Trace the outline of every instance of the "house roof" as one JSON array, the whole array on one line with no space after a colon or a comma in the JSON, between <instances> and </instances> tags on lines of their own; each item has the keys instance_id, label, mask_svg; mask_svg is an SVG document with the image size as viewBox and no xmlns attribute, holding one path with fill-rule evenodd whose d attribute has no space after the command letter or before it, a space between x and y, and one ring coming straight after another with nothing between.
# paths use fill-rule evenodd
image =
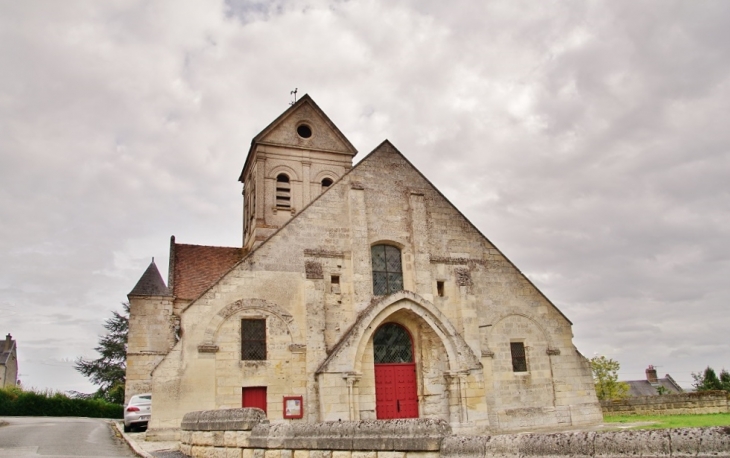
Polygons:
<instances>
[{"instance_id":1,"label":"house roof","mask_svg":"<svg viewBox=\"0 0 730 458\"><path fill-rule=\"evenodd\" d=\"M196 299L208 288L215 283L239 261L244 257L245 252L244 248L196 245L176 244L173 237L171 241L171 258L170 267L171 273L170 282L172 289L172 293L176 298L188 300Z\"/></svg>"},{"instance_id":2,"label":"house roof","mask_svg":"<svg viewBox=\"0 0 730 458\"><path fill-rule=\"evenodd\" d=\"M169 291L162 278L153 258L152 262L150 264L128 296L164 296L169 295Z\"/></svg>"},{"instance_id":3,"label":"house roof","mask_svg":"<svg viewBox=\"0 0 730 458\"><path fill-rule=\"evenodd\" d=\"M672 377L667 374L666 373L665 378L658 378L656 383L650 383L649 381L645 380L625 381L629 386L629 396L633 397L642 396L653 396L658 395L657 388L660 386L664 387L669 393L681 393L685 391L676 383Z\"/></svg>"}]
</instances>

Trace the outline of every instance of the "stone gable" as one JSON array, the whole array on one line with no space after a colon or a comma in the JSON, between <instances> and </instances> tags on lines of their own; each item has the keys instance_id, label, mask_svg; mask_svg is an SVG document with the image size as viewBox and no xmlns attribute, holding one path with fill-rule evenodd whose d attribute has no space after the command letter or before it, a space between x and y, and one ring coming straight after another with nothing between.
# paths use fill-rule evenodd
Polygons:
<instances>
[{"instance_id":1,"label":"stone gable","mask_svg":"<svg viewBox=\"0 0 730 458\"><path fill-rule=\"evenodd\" d=\"M418 417L445 420L458 432L509 431L535 427L592 424L602 419L587 360L573 347L570 321L387 140L349 171L342 169L333 184L320 190L308 163L299 156L297 140L289 137L301 118L319 130L317 114L302 104L261 136L281 142L292 180L291 201L297 203L288 214L267 213L275 188L267 187L284 168L266 151L263 169L256 171L256 205L262 205L257 233L268 235L250 243L254 248L185 308L173 308L179 320L180 339L152 371L151 384L156 407L149 433L153 435L177 429L183 415L189 411L241 407L243 389L265 393L266 416L274 422L305 422L371 420L384 417L383 386L388 386L384 363L374 357L374 339L382 324L395 325L411 339L413 359L391 369L408 374ZM384 245L397 256L383 274L398 287L388 292L376 292L374 249ZM265 359L243 359L243 347L251 344L242 327L252 320L265 327ZM287 419L282 411L282 400L301 397L301 418Z\"/></svg>"}]
</instances>

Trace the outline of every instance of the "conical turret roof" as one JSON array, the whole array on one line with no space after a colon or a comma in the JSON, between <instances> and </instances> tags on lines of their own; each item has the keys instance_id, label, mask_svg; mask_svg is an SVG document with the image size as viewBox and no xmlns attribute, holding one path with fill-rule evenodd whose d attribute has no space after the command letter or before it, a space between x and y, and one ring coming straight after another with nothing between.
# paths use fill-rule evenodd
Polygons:
<instances>
[{"instance_id":1,"label":"conical turret roof","mask_svg":"<svg viewBox=\"0 0 730 458\"><path fill-rule=\"evenodd\" d=\"M153 258L152 261L135 286L128 296L165 296L169 295L169 291L162 278Z\"/></svg>"}]
</instances>

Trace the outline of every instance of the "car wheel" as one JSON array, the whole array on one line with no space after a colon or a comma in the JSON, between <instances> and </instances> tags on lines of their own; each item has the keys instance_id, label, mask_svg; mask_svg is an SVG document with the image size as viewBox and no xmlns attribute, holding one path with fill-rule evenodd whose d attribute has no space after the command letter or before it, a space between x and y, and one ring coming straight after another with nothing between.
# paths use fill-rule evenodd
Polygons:
<instances>
[{"instance_id":1,"label":"car wheel","mask_svg":"<svg viewBox=\"0 0 730 458\"><path fill-rule=\"evenodd\" d=\"M129 426L125 424L124 423L123 429L125 433L127 433L131 431L131 425Z\"/></svg>"}]
</instances>

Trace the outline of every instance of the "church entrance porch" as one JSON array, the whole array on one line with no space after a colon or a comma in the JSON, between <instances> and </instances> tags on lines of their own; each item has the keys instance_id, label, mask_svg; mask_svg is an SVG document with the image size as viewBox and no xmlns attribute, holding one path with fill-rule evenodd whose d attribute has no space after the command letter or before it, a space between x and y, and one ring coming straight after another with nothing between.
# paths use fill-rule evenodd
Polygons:
<instances>
[{"instance_id":1,"label":"church entrance porch","mask_svg":"<svg viewBox=\"0 0 730 458\"><path fill-rule=\"evenodd\" d=\"M418 418L418 404L416 366L414 360L412 338L406 329L395 323L386 323L377 329L373 338L374 365L376 396L376 413L378 419L411 418Z\"/></svg>"}]
</instances>

